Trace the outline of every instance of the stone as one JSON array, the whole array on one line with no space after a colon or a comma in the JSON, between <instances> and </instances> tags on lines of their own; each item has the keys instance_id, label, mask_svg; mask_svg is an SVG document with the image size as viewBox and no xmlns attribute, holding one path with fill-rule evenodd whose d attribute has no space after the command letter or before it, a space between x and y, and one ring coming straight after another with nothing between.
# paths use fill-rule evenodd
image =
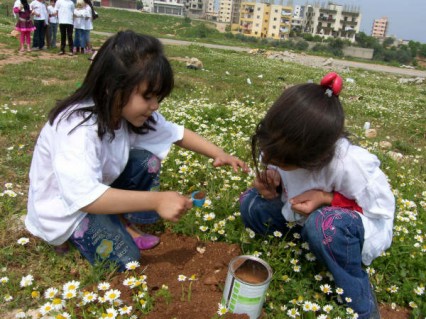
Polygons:
<instances>
[{"instance_id":1,"label":"stone","mask_svg":"<svg viewBox=\"0 0 426 319\"><path fill-rule=\"evenodd\" d=\"M374 129L369 129L365 130L365 136L368 138L373 138L377 137L377 131Z\"/></svg>"}]
</instances>

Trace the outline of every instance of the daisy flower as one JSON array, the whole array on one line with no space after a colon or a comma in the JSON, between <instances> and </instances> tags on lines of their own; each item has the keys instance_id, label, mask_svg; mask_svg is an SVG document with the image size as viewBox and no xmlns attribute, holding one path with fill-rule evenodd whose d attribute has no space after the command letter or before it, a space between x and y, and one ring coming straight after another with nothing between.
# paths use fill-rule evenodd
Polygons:
<instances>
[{"instance_id":1,"label":"daisy flower","mask_svg":"<svg viewBox=\"0 0 426 319\"><path fill-rule=\"evenodd\" d=\"M64 284L63 289L64 291L73 290L77 290L79 288L80 284L80 282L76 281L72 280L74 281L70 281Z\"/></svg>"},{"instance_id":2,"label":"daisy flower","mask_svg":"<svg viewBox=\"0 0 426 319\"><path fill-rule=\"evenodd\" d=\"M332 293L332 290L330 285L326 284L325 285L321 285L320 288L322 292L328 295L328 294Z\"/></svg>"},{"instance_id":3,"label":"daisy flower","mask_svg":"<svg viewBox=\"0 0 426 319\"><path fill-rule=\"evenodd\" d=\"M208 229L208 227L206 226L200 226L199 228L202 232L206 232Z\"/></svg>"},{"instance_id":4,"label":"daisy flower","mask_svg":"<svg viewBox=\"0 0 426 319\"><path fill-rule=\"evenodd\" d=\"M274 231L273 233L274 237L281 238L282 237L282 233L279 231Z\"/></svg>"},{"instance_id":5,"label":"daisy flower","mask_svg":"<svg viewBox=\"0 0 426 319\"><path fill-rule=\"evenodd\" d=\"M9 278L7 277L1 277L0 279L0 283L3 284L7 283L9 280Z\"/></svg>"},{"instance_id":6,"label":"daisy flower","mask_svg":"<svg viewBox=\"0 0 426 319\"><path fill-rule=\"evenodd\" d=\"M111 307L106 310L106 317L104 318L112 318L112 319L116 318L118 314L117 310L115 310L115 309Z\"/></svg>"},{"instance_id":7,"label":"daisy flower","mask_svg":"<svg viewBox=\"0 0 426 319\"><path fill-rule=\"evenodd\" d=\"M48 313L53 310L53 307L51 303L49 302L46 303L40 307L39 311L43 316L47 314Z\"/></svg>"},{"instance_id":8,"label":"daisy flower","mask_svg":"<svg viewBox=\"0 0 426 319\"><path fill-rule=\"evenodd\" d=\"M323 311L327 313L330 313L333 308L331 305L326 305L323 307Z\"/></svg>"},{"instance_id":9,"label":"daisy flower","mask_svg":"<svg viewBox=\"0 0 426 319\"><path fill-rule=\"evenodd\" d=\"M77 294L76 290L65 290L62 294L63 299L66 299L67 300L75 298Z\"/></svg>"},{"instance_id":10,"label":"daisy flower","mask_svg":"<svg viewBox=\"0 0 426 319\"><path fill-rule=\"evenodd\" d=\"M55 310L58 311L62 309L66 306L66 304L65 300L63 300L59 298L54 298L52 301L52 305Z\"/></svg>"},{"instance_id":11,"label":"daisy flower","mask_svg":"<svg viewBox=\"0 0 426 319\"><path fill-rule=\"evenodd\" d=\"M6 294L4 297L4 301L7 302L12 301L13 300L13 296L9 295L11 294Z\"/></svg>"},{"instance_id":12,"label":"daisy flower","mask_svg":"<svg viewBox=\"0 0 426 319\"><path fill-rule=\"evenodd\" d=\"M108 290L110 288L110 284L107 282L100 282L97 287L99 290L104 291Z\"/></svg>"},{"instance_id":13,"label":"daisy flower","mask_svg":"<svg viewBox=\"0 0 426 319\"><path fill-rule=\"evenodd\" d=\"M132 261L128 263L125 266L127 270L134 270L139 267L140 267L140 263L137 261Z\"/></svg>"},{"instance_id":14,"label":"daisy flower","mask_svg":"<svg viewBox=\"0 0 426 319\"><path fill-rule=\"evenodd\" d=\"M86 304L93 302L95 302L96 301L98 296L97 295L96 293L92 292L88 292L84 294L83 299L83 303Z\"/></svg>"},{"instance_id":15,"label":"daisy flower","mask_svg":"<svg viewBox=\"0 0 426 319\"><path fill-rule=\"evenodd\" d=\"M119 310L120 315L130 315L130 314L132 311L132 306L128 306L124 305L126 306L121 307Z\"/></svg>"},{"instance_id":16,"label":"daisy flower","mask_svg":"<svg viewBox=\"0 0 426 319\"><path fill-rule=\"evenodd\" d=\"M419 286L417 287L413 290L416 295L420 295L419 296L424 294L425 288L423 286Z\"/></svg>"},{"instance_id":17,"label":"daisy flower","mask_svg":"<svg viewBox=\"0 0 426 319\"><path fill-rule=\"evenodd\" d=\"M341 288L336 288L336 292L338 295L342 295L344 292L345 291Z\"/></svg>"},{"instance_id":18,"label":"daisy flower","mask_svg":"<svg viewBox=\"0 0 426 319\"><path fill-rule=\"evenodd\" d=\"M293 309L290 309L287 311L287 315L292 318L295 318L299 316L300 315L297 309L295 308L291 308Z\"/></svg>"},{"instance_id":19,"label":"daisy flower","mask_svg":"<svg viewBox=\"0 0 426 319\"><path fill-rule=\"evenodd\" d=\"M23 246L27 244L28 242L29 244L29 238L23 237L21 239L20 237L17 241L18 244Z\"/></svg>"},{"instance_id":20,"label":"daisy flower","mask_svg":"<svg viewBox=\"0 0 426 319\"><path fill-rule=\"evenodd\" d=\"M186 276L181 274L181 275L178 276L178 281L179 281L181 282L186 281L187 277Z\"/></svg>"},{"instance_id":21,"label":"daisy flower","mask_svg":"<svg viewBox=\"0 0 426 319\"><path fill-rule=\"evenodd\" d=\"M71 315L69 313L65 312L61 313L57 315L56 315L55 319L71 319Z\"/></svg>"},{"instance_id":22,"label":"daisy flower","mask_svg":"<svg viewBox=\"0 0 426 319\"><path fill-rule=\"evenodd\" d=\"M220 303L218 303L218 308L217 313L220 317L221 316L227 313L228 311L228 310L225 306Z\"/></svg>"},{"instance_id":23,"label":"daisy flower","mask_svg":"<svg viewBox=\"0 0 426 319\"><path fill-rule=\"evenodd\" d=\"M17 312L15 315L15 318L26 318L26 313L22 311L19 311L21 312Z\"/></svg>"},{"instance_id":24,"label":"daisy flower","mask_svg":"<svg viewBox=\"0 0 426 319\"><path fill-rule=\"evenodd\" d=\"M104 296L106 300L112 302L120 297L121 293L118 289L111 289L107 291L106 291Z\"/></svg>"},{"instance_id":25,"label":"daisy flower","mask_svg":"<svg viewBox=\"0 0 426 319\"><path fill-rule=\"evenodd\" d=\"M58 289L53 287L51 287L47 289L44 293L44 298L47 299L53 299L58 293Z\"/></svg>"},{"instance_id":26,"label":"daisy flower","mask_svg":"<svg viewBox=\"0 0 426 319\"><path fill-rule=\"evenodd\" d=\"M33 281L34 279L32 275L28 275L23 277L22 278L20 282L20 286L23 287L31 286L33 283Z\"/></svg>"}]
</instances>

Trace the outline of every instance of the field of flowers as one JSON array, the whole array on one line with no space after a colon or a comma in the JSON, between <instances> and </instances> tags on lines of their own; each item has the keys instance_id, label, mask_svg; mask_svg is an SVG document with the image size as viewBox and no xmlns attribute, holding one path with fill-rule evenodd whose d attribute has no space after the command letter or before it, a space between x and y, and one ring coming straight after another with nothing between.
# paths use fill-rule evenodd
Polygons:
<instances>
[{"instance_id":1,"label":"field of flowers","mask_svg":"<svg viewBox=\"0 0 426 319\"><path fill-rule=\"evenodd\" d=\"M16 317L25 318L27 309L38 309L43 313L61 318L136 318L156 300L148 294L142 265L130 264L127 285L135 287L135 304L119 304L120 292L109 288L114 272L97 267L93 268L80 258L75 250L64 256L59 256L46 244L28 235L22 227L21 218L25 214L29 164L37 135L55 101L72 92L83 77L88 65L86 57L40 60L15 65L9 64L0 68L0 209L2 218L0 224L0 314L21 308ZM399 76L349 69L341 74L345 81L341 98L347 114L347 128L354 142L368 149L381 159L383 169L389 177L397 202L393 245L384 255L376 259L367 269L379 300L392 306L410 308L412 318L424 318L426 311L425 295L426 273L426 229L425 224L426 196L425 165L426 85L398 84ZM276 233L268 238L259 238L244 227L239 219L238 197L251 183L253 175L237 174L228 168L213 168L209 159L175 148L163 164L161 189L171 189L186 194L200 188L207 192L207 204L203 212L192 210L177 224L164 224L175 231L207 240L240 243L244 253L261 257L272 266L274 274L264 306L269 318L357 318L351 308L341 305L341 289L335 286L329 273L318 265L308 247L296 238L284 238L284 234ZM176 78L176 89L163 103L160 110L169 119L192 129L250 163L250 137L258 121L285 86L310 81L318 82L327 71L236 52L208 49L196 46L183 47L166 47L167 55L171 58ZM184 63L172 59L186 56L199 58L204 63L204 70L189 70ZM377 132L376 138L366 138L363 127L367 120ZM0 33L0 41L13 48L13 43ZM93 291L83 292L88 285L98 287ZM218 309L218 316L227 310Z\"/></svg>"}]
</instances>

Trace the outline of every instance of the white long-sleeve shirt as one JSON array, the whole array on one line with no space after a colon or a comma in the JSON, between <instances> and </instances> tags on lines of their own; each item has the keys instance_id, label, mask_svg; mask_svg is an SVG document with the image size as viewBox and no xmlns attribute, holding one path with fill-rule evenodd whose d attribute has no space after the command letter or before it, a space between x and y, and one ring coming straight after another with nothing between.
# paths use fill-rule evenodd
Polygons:
<instances>
[{"instance_id":1,"label":"white long-sleeve shirt","mask_svg":"<svg viewBox=\"0 0 426 319\"><path fill-rule=\"evenodd\" d=\"M80 209L93 202L105 192L124 169L127 162L130 149L146 149L162 159L167 155L173 143L183 138L184 128L166 120L156 111L153 115L157 122L155 126L156 130L143 135L136 134L129 130L127 124L124 120L121 124L121 128L115 131L115 139L111 141L107 135L101 141L97 134L97 126L94 122L95 117L77 128L70 134L69 133L83 118L74 113L69 120L64 119L57 125L60 114L52 126L48 122L42 129L36 144L29 173L30 183L28 198L28 212L25 222L27 229L34 235L53 245L60 245L69 238L85 215ZM85 104L75 106L79 108Z\"/></svg>"},{"instance_id":2,"label":"white long-sleeve shirt","mask_svg":"<svg viewBox=\"0 0 426 319\"><path fill-rule=\"evenodd\" d=\"M278 170L280 174L284 190L280 198L285 203L281 211L287 221L295 221L302 225L306 218L294 212L288 200L309 190L315 189L327 192L337 192L349 199L355 200L358 205L363 209L363 214L360 214L365 231L362 258L364 264L369 265L373 259L380 255L385 249L389 248L392 240L392 233L395 208L395 199L385 175L380 168L380 162L377 157L361 147L350 144L347 139L340 139L337 144L335 157L330 164L318 171L311 171L304 169L298 169L291 171Z\"/></svg>"}]
</instances>

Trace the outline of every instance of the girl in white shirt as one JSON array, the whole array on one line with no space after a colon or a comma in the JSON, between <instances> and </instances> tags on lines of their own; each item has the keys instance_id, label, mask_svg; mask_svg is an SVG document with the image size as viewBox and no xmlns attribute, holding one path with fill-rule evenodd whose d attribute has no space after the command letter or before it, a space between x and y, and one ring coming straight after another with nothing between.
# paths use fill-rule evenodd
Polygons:
<instances>
[{"instance_id":1,"label":"girl in white shirt","mask_svg":"<svg viewBox=\"0 0 426 319\"><path fill-rule=\"evenodd\" d=\"M28 231L53 245L60 245L67 241L71 241L92 264L99 260L114 263L120 271L125 270L126 263L140 259L140 249L149 249L156 245L160 239L155 236L138 233L131 223L152 223L161 218L170 221L177 221L193 205L190 199L172 191L158 191L160 164L173 144L204 155L214 159L213 166L231 165L236 172L240 168L247 170L246 164L190 130L168 121L158 112L159 104L171 91L174 83L172 69L164 54L160 41L150 36L140 35L129 30L118 33L107 40L95 56L81 87L65 100L59 101L49 114L49 121L43 128L36 144L31 165L28 212L25 222Z\"/></svg>"},{"instance_id":2,"label":"girl in white shirt","mask_svg":"<svg viewBox=\"0 0 426 319\"><path fill-rule=\"evenodd\" d=\"M379 167L380 163L376 156L361 148L353 145L346 139L344 131L344 112L338 96L342 87L342 79L335 73L330 73L323 78L320 85L311 83L293 86L282 93L258 125L252 140L252 153L257 172L254 187L245 192L240 198L242 218L246 226L258 233L264 235L278 230L285 234L296 231L301 232L302 238L309 243L309 248L319 261L324 264L333 275L336 286L344 289L343 297L348 297L352 299L350 306L358 313L360 319L369 318L379 318L377 302L366 272L362 267L362 263L368 265L391 245L395 203L394 197L386 177ZM298 226L290 230L288 222L295 222ZM264 168L260 169L259 158Z\"/></svg>"}]
</instances>

